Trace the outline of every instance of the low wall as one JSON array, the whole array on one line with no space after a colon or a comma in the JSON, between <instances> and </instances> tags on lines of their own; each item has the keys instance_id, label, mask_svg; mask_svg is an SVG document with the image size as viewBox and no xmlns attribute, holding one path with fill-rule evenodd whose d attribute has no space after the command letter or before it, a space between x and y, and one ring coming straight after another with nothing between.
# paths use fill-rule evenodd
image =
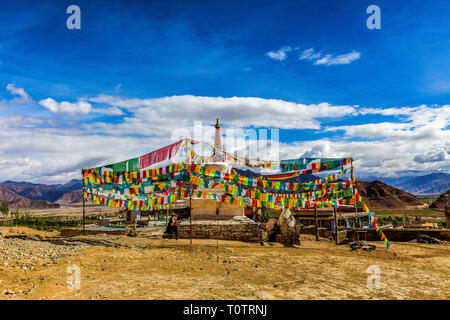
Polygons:
<instances>
[{"instance_id":1,"label":"low wall","mask_svg":"<svg viewBox=\"0 0 450 320\"><path fill-rule=\"evenodd\" d=\"M316 228L314 225L306 226L301 226L301 228L298 224L296 227L298 232L301 234L305 234L316 235ZM318 227L319 233L319 237L329 238L328 237L327 228Z\"/></svg>"},{"instance_id":2,"label":"low wall","mask_svg":"<svg viewBox=\"0 0 450 320\"><path fill-rule=\"evenodd\" d=\"M204 220L208 219L213 220L227 220L231 219L235 216L243 216L243 208L239 206L233 205L226 203L218 202L215 200L194 199L191 201L192 219L195 220ZM219 214L216 214L218 208Z\"/></svg>"},{"instance_id":3,"label":"low wall","mask_svg":"<svg viewBox=\"0 0 450 320\"><path fill-rule=\"evenodd\" d=\"M261 241L262 231L257 224L221 224L217 225L211 224L192 224L192 238L199 239L208 239L231 240L250 242L257 242ZM178 228L180 238L190 238L190 225L180 225Z\"/></svg>"}]
</instances>

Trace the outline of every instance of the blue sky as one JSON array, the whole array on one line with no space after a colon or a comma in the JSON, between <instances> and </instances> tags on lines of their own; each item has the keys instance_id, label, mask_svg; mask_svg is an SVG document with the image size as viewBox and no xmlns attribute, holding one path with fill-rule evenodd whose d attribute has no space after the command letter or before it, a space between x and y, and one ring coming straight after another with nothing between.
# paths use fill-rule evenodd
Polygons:
<instances>
[{"instance_id":1,"label":"blue sky","mask_svg":"<svg viewBox=\"0 0 450 320\"><path fill-rule=\"evenodd\" d=\"M450 149L448 139L450 72L450 4L446 1L221 1L42 1L0 2L0 123L10 135L1 137L6 140L16 138L16 145L2 146L3 167L18 166L3 178L30 180L47 174L43 179L58 181L76 176L78 166L143 154L165 144L173 130L192 126L195 119L210 124L218 116L230 127L279 127L283 156L298 156L308 152L323 156L350 153L360 158L361 175L384 175L407 170L429 171L448 170ZM381 30L369 30L366 26L367 6L377 4L381 10ZM81 30L68 30L66 8L75 3L81 8ZM83 152L71 163L71 149L48 147L47 141L78 145ZM389 158L379 151L392 147ZM295 108L303 106L305 110L296 115ZM370 152L361 151L364 147L375 150ZM52 176L51 168L60 173Z\"/></svg>"}]
</instances>

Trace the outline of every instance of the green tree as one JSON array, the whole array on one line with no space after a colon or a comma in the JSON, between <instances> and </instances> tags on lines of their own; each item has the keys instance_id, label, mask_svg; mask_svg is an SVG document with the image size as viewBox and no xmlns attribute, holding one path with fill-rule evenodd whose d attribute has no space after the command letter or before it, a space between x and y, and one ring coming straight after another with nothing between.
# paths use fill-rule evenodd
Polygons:
<instances>
[{"instance_id":1,"label":"green tree","mask_svg":"<svg viewBox=\"0 0 450 320\"><path fill-rule=\"evenodd\" d=\"M10 210L9 206L5 203L0 202L0 212L2 213L2 217L7 219L9 214Z\"/></svg>"},{"instance_id":2,"label":"green tree","mask_svg":"<svg viewBox=\"0 0 450 320\"><path fill-rule=\"evenodd\" d=\"M21 215L20 211L16 209L17 210L11 210L10 214L12 215L14 222L16 225L17 226L18 221Z\"/></svg>"}]
</instances>

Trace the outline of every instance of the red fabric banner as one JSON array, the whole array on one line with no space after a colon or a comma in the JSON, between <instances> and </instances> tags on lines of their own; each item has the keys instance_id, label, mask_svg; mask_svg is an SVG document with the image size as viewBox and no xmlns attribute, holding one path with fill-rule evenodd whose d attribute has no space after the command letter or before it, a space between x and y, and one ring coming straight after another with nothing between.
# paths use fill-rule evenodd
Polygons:
<instances>
[{"instance_id":1,"label":"red fabric banner","mask_svg":"<svg viewBox=\"0 0 450 320\"><path fill-rule=\"evenodd\" d=\"M176 155L181 145L184 140L179 141L157 150L149 153L140 157L140 170L154 164L171 158ZM193 144L199 143L196 141L189 138L190 143Z\"/></svg>"},{"instance_id":2,"label":"red fabric banner","mask_svg":"<svg viewBox=\"0 0 450 320\"><path fill-rule=\"evenodd\" d=\"M140 157L140 169L142 169L159 162L172 158L178 151L180 147L183 140L180 140L180 141L152 152L149 153Z\"/></svg>"}]
</instances>

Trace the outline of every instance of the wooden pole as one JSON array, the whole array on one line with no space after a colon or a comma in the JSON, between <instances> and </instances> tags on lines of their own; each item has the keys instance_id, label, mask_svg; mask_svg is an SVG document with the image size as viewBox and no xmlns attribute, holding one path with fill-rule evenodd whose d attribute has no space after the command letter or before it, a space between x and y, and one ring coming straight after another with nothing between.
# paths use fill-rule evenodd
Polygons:
<instances>
[{"instance_id":1,"label":"wooden pole","mask_svg":"<svg viewBox=\"0 0 450 320\"><path fill-rule=\"evenodd\" d=\"M191 200L192 196L190 196L189 201L189 209L190 225L190 245L192 245L192 215Z\"/></svg>"},{"instance_id":2,"label":"wooden pole","mask_svg":"<svg viewBox=\"0 0 450 320\"><path fill-rule=\"evenodd\" d=\"M85 196L84 198L85 185L84 174L84 170L82 170L82 178L83 182L82 187L82 194L83 210L83 218L82 216L83 231L85 231Z\"/></svg>"},{"instance_id":3,"label":"wooden pole","mask_svg":"<svg viewBox=\"0 0 450 320\"><path fill-rule=\"evenodd\" d=\"M192 245L192 210L191 206L192 192L192 186L190 182L189 184L189 210L190 230L190 245ZM187 171L190 176L191 155L191 150L190 148L186 148L187 152L186 157L186 162L188 167L189 165L189 169ZM188 142L190 147L190 141L188 141L188 138L185 138L185 144L188 144Z\"/></svg>"},{"instance_id":4,"label":"wooden pole","mask_svg":"<svg viewBox=\"0 0 450 320\"><path fill-rule=\"evenodd\" d=\"M316 241L319 241L319 236L318 223L317 208L317 204L315 204L314 209L315 220L316 232Z\"/></svg>"},{"instance_id":5,"label":"wooden pole","mask_svg":"<svg viewBox=\"0 0 450 320\"><path fill-rule=\"evenodd\" d=\"M219 212L220 212L218 207L218 203L216 202L216 227L218 230L218 220ZM218 251L218 236L216 239L216 250L217 262L219 262Z\"/></svg>"},{"instance_id":6,"label":"wooden pole","mask_svg":"<svg viewBox=\"0 0 450 320\"><path fill-rule=\"evenodd\" d=\"M337 213L337 208L338 207L334 206L334 213L335 229L335 241L337 246L338 242L338 237L337 239L338 234L338 230Z\"/></svg>"}]
</instances>

